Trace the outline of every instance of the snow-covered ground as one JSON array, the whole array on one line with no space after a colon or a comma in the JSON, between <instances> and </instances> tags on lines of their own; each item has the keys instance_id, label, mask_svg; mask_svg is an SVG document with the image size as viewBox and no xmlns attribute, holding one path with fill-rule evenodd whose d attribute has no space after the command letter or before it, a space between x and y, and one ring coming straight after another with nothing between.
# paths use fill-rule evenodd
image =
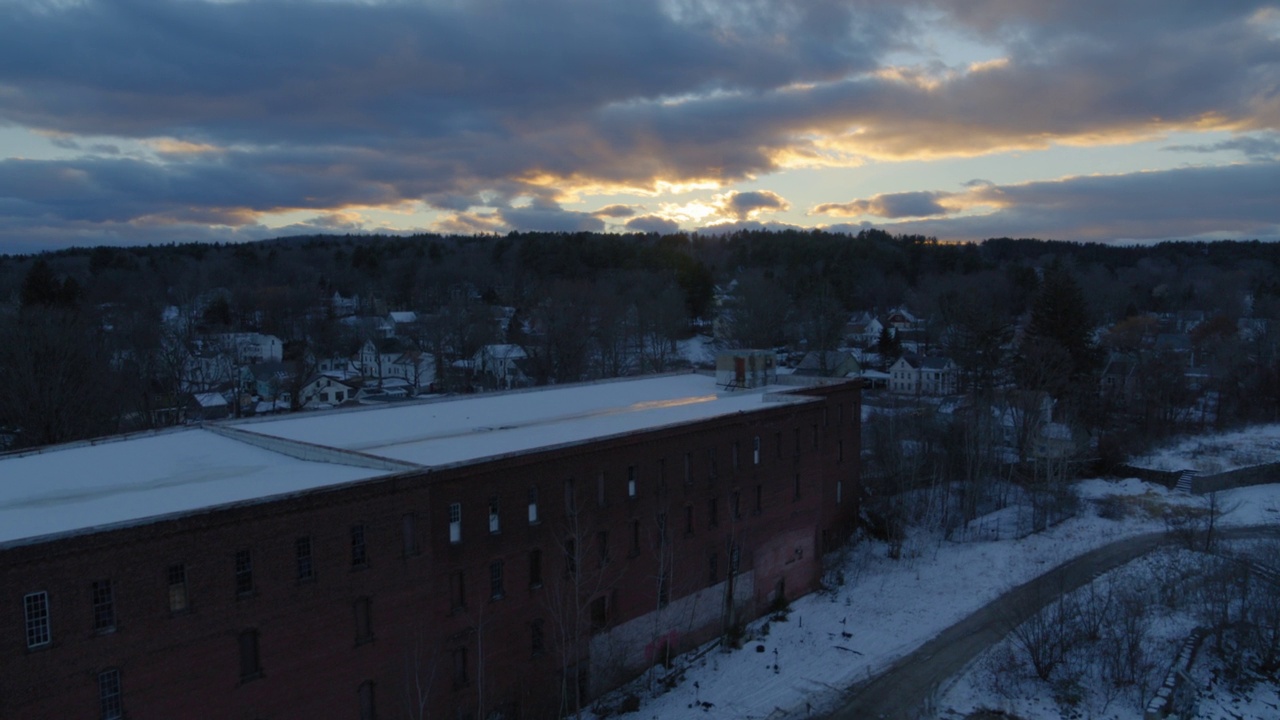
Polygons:
<instances>
[{"instance_id":1,"label":"snow-covered ground","mask_svg":"<svg viewBox=\"0 0 1280 720\"><path fill-rule=\"evenodd\" d=\"M1132 460L1129 464L1136 467L1164 470L1196 469L1202 474L1219 473L1255 465L1280 462L1280 424L1256 426L1235 432L1187 438Z\"/></svg>"},{"instance_id":2,"label":"snow-covered ground","mask_svg":"<svg viewBox=\"0 0 1280 720\"><path fill-rule=\"evenodd\" d=\"M597 707L614 711L629 693L641 698L637 718L802 718L834 707L847 687L874 674L1005 591L1091 549L1119 539L1165 528L1157 513L1164 504L1201 504L1204 499L1169 493L1167 489L1131 479L1117 482L1090 479L1079 485L1081 497L1127 496L1134 513L1118 521L1098 517L1089 503L1079 515L1043 533L1015 540L952 542L931 534L916 534L907 541L901 560L888 560L883 544L865 541L850 550L841 562L843 583L794 602L785 620L761 619L750 625L741 649L706 648L678 659L674 671L660 671L680 677L669 690L649 676L604 698ZM1280 522L1280 484L1229 491L1222 506L1236 508L1222 520L1223 526Z\"/></svg>"}]
</instances>

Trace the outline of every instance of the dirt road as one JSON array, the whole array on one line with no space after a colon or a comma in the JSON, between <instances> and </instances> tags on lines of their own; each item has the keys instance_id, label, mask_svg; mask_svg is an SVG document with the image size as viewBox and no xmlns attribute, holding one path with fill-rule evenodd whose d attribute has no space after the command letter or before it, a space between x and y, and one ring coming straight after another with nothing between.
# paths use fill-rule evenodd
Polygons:
<instances>
[{"instance_id":1,"label":"dirt road","mask_svg":"<svg viewBox=\"0 0 1280 720\"><path fill-rule=\"evenodd\" d=\"M1165 533L1151 533L1115 542L1075 558L1018 587L1007 592L899 660L878 676L853 688L844 704L828 716L832 720L921 720L930 716L924 703L944 681L958 672L987 648L1005 637L1011 628L1021 623L1059 596L1081 587L1094 578L1176 540ZM1239 539L1280 534L1280 526L1244 527L1218 531L1222 539Z\"/></svg>"}]
</instances>

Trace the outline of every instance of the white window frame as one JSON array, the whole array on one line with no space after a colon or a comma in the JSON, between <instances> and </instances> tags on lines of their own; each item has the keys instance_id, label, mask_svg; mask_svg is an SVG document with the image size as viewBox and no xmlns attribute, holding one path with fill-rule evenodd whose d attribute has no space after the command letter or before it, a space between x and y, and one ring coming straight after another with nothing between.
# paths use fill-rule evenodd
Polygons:
<instances>
[{"instance_id":1,"label":"white window frame","mask_svg":"<svg viewBox=\"0 0 1280 720\"><path fill-rule=\"evenodd\" d=\"M47 646L51 644L51 629L48 596L47 591L38 591L24 595L23 602L27 649L33 649Z\"/></svg>"},{"instance_id":2,"label":"white window frame","mask_svg":"<svg viewBox=\"0 0 1280 720\"><path fill-rule=\"evenodd\" d=\"M461 542L461 522L462 508L461 503L451 503L449 506L449 542L452 544L457 544Z\"/></svg>"}]
</instances>

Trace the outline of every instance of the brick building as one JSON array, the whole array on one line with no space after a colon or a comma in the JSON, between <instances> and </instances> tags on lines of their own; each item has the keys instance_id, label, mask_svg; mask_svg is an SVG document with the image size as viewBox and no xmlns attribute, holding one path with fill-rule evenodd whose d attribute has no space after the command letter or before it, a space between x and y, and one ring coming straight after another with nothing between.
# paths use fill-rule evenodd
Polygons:
<instances>
[{"instance_id":1,"label":"brick building","mask_svg":"<svg viewBox=\"0 0 1280 720\"><path fill-rule=\"evenodd\" d=\"M0 673L0 717L419 718L556 718L671 653L683 651L765 611L780 596L791 599L813 589L821 576L821 551L847 534L857 513L860 400L856 383L719 392L713 378L686 374L218 425L63 446L0 458Z\"/></svg>"}]
</instances>

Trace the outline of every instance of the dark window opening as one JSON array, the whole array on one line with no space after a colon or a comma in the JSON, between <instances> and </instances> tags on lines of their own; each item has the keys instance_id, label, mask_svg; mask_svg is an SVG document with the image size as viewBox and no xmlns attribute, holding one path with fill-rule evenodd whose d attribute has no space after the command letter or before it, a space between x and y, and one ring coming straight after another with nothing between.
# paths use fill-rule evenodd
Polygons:
<instances>
[{"instance_id":1,"label":"dark window opening","mask_svg":"<svg viewBox=\"0 0 1280 720\"><path fill-rule=\"evenodd\" d=\"M416 530L416 515L413 513L406 513L402 515L402 535L403 553L407 556L419 555L420 551Z\"/></svg>"},{"instance_id":2,"label":"dark window opening","mask_svg":"<svg viewBox=\"0 0 1280 720\"><path fill-rule=\"evenodd\" d=\"M491 599L496 600L503 598L505 594L504 586L503 565L502 561L495 561L490 563L489 568Z\"/></svg>"},{"instance_id":3,"label":"dark window opening","mask_svg":"<svg viewBox=\"0 0 1280 720\"><path fill-rule=\"evenodd\" d=\"M254 590L252 566L252 550L244 549L236 552L235 559L235 583L237 595L242 596L252 594Z\"/></svg>"},{"instance_id":4,"label":"dark window opening","mask_svg":"<svg viewBox=\"0 0 1280 720\"><path fill-rule=\"evenodd\" d=\"M351 562L353 567L362 567L367 565L367 551L365 539L365 526L362 524L355 524L350 529L351 555Z\"/></svg>"},{"instance_id":5,"label":"dark window opening","mask_svg":"<svg viewBox=\"0 0 1280 720\"><path fill-rule=\"evenodd\" d=\"M93 582L91 591L93 608L93 629L98 632L109 632L115 629L116 622L114 606L113 587L110 579Z\"/></svg>"},{"instance_id":6,"label":"dark window opening","mask_svg":"<svg viewBox=\"0 0 1280 720\"><path fill-rule=\"evenodd\" d=\"M374 635L372 627L371 610L371 600L367 597L361 597L356 600L354 604L354 610L356 626L356 643L361 644L373 640Z\"/></svg>"},{"instance_id":7,"label":"dark window opening","mask_svg":"<svg viewBox=\"0 0 1280 720\"><path fill-rule=\"evenodd\" d=\"M188 601L186 575L184 563L168 566L167 573L168 597L170 613L177 613L186 611L189 607Z\"/></svg>"},{"instance_id":8,"label":"dark window opening","mask_svg":"<svg viewBox=\"0 0 1280 720\"><path fill-rule=\"evenodd\" d=\"M449 592L451 608L452 611L458 611L466 607L466 594L465 573L459 570L449 574Z\"/></svg>"},{"instance_id":9,"label":"dark window opening","mask_svg":"<svg viewBox=\"0 0 1280 720\"><path fill-rule=\"evenodd\" d=\"M363 681L358 688L358 694L359 714L360 720L376 720L375 689L375 683L371 681Z\"/></svg>"},{"instance_id":10,"label":"dark window opening","mask_svg":"<svg viewBox=\"0 0 1280 720\"><path fill-rule=\"evenodd\" d=\"M297 578L300 582L314 579L314 569L312 555L311 538L307 536L297 538L295 545L296 566Z\"/></svg>"},{"instance_id":11,"label":"dark window opening","mask_svg":"<svg viewBox=\"0 0 1280 720\"><path fill-rule=\"evenodd\" d=\"M542 557L540 549L534 549L529 552L529 587L534 588L541 587L543 583L542 574Z\"/></svg>"},{"instance_id":12,"label":"dark window opening","mask_svg":"<svg viewBox=\"0 0 1280 720\"><path fill-rule=\"evenodd\" d=\"M718 498L714 497L709 499L708 504L708 527L714 528L718 526Z\"/></svg>"},{"instance_id":13,"label":"dark window opening","mask_svg":"<svg viewBox=\"0 0 1280 720\"><path fill-rule=\"evenodd\" d=\"M259 661L259 635L257 630L245 630L239 634L240 668L241 681L246 682L261 677L262 671Z\"/></svg>"},{"instance_id":14,"label":"dark window opening","mask_svg":"<svg viewBox=\"0 0 1280 720\"><path fill-rule=\"evenodd\" d=\"M607 530L601 530L597 532L597 548L599 556L599 563L602 567L610 562L609 549L609 534Z\"/></svg>"}]
</instances>

